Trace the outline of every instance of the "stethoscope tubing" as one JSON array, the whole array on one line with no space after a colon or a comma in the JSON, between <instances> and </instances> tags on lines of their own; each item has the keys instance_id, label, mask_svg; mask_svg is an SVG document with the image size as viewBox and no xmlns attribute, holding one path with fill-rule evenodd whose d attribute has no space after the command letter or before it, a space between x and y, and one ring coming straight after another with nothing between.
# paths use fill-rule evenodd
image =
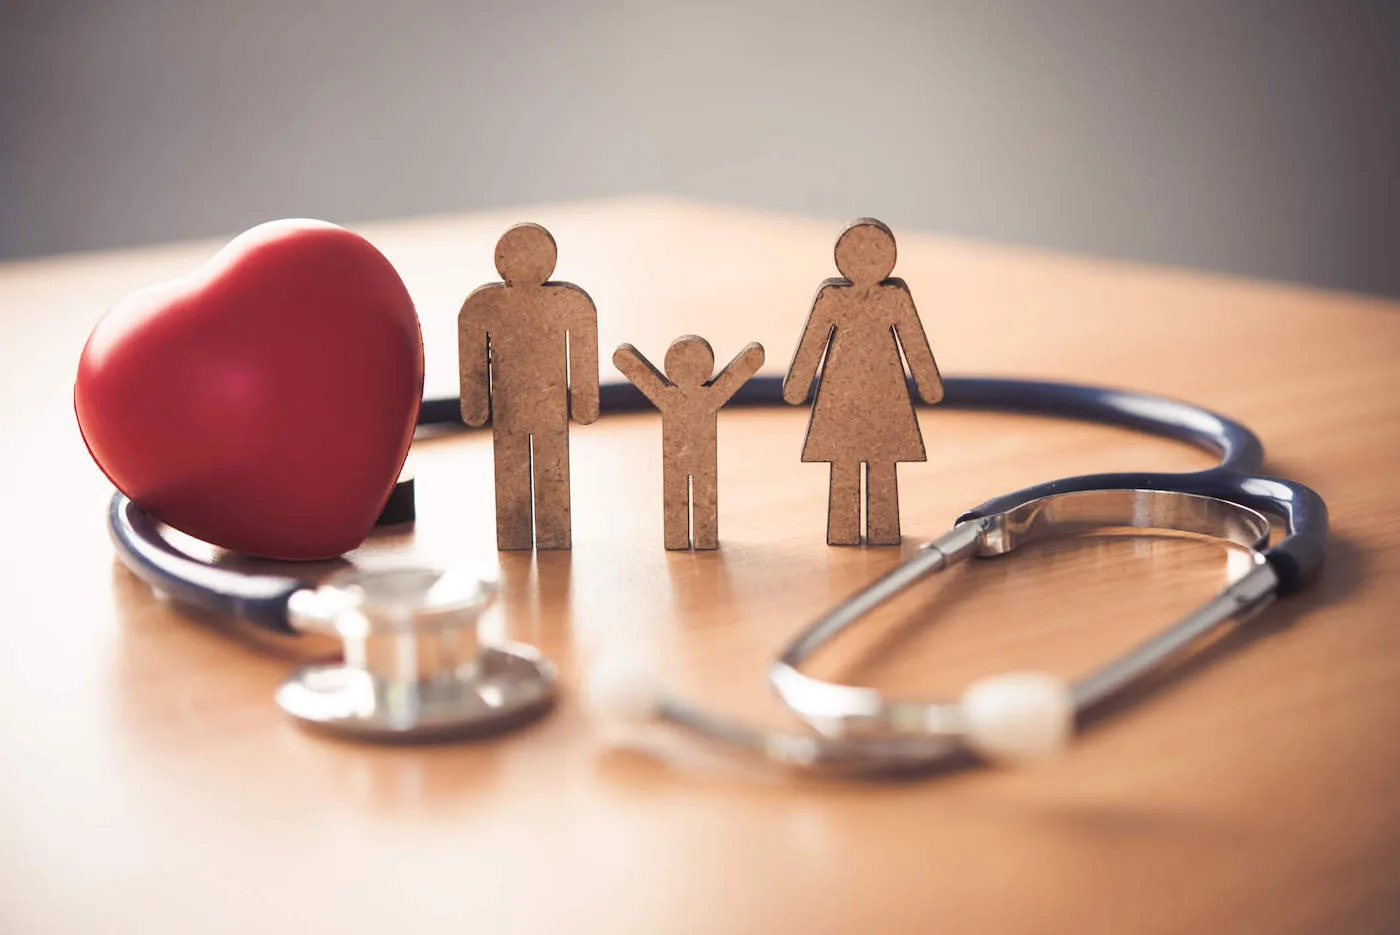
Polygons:
<instances>
[{"instance_id":1,"label":"stethoscope tubing","mask_svg":"<svg viewBox=\"0 0 1400 935\"><path fill-rule=\"evenodd\" d=\"M267 630L287 634L295 633L288 620L287 607L291 595L307 586L307 582L297 577L267 573L250 574L198 560L177 549L160 533L160 523L118 491L111 499L108 515L109 534L118 557L125 566L159 593L177 602L219 614L241 619Z\"/></svg>"},{"instance_id":2,"label":"stethoscope tubing","mask_svg":"<svg viewBox=\"0 0 1400 935\"><path fill-rule=\"evenodd\" d=\"M1279 596L1307 586L1321 566L1327 531L1327 509L1320 495L1299 483L1254 475L1263 460L1263 447L1256 435L1241 423L1191 404L1145 393L1075 384L999 378L946 377L942 407L980 409L1074 419L1129 428L1181 441L1215 454L1221 462L1205 471L1180 473L1105 473L1058 479L999 496L963 514L959 521L1002 511L1053 493L1100 489L1156 489L1193 493L1238 502L1287 521L1288 535L1264 553L1280 578ZM118 492L109 508L109 531L120 560L148 584L178 601L221 614L230 614L275 632L294 632L287 619L287 601L308 583L291 575L237 571L189 557L162 537L158 522ZM610 415L650 411L651 405L631 383L605 383L599 387L600 414ZM763 407L784 405L780 376L756 376L734 395L729 406ZM418 416L419 427L463 427L457 398L425 398Z\"/></svg>"},{"instance_id":3,"label":"stethoscope tubing","mask_svg":"<svg viewBox=\"0 0 1400 935\"><path fill-rule=\"evenodd\" d=\"M1258 437L1241 423L1191 404L1159 396L1123 390L1057 382L985 377L944 377L942 407L961 409L980 409L1068 418L1124 427L1178 440L1213 453L1221 459L1215 468L1250 474L1260 468L1264 450ZM725 407L784 407L781 376L758 375L746 382ZM599 392L601 415L651 411L655 408L633 384L623 382L601 384ZM417 422L420 426L461 425L460 405L456 396L424 399ZM918 400L911 383L911 400Z\"/></svg>"}]
</instances>

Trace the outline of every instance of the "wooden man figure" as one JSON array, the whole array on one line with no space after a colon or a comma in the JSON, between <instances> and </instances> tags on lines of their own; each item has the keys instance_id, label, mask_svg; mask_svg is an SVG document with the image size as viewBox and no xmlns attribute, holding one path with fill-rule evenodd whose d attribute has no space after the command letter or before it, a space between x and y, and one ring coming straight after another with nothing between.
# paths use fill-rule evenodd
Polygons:
<instances>
[{"instance_id":1,"label":"wooden man figure","mask_svg":"<svg viewBox=\"0 0 1400 935\"><path fill-rule=\"evenodd\" d=\"M714 355L710 344L699 336L685 335L673 341L666 354L664 376L630 344L619 345L613 357L614 365L662 412L664 545L669 550L709 550L718 548L717 465L717 412L764 363L764 350L758 343L749 343L713 380Z\"/></svg>"},{"instance_id":2,"label":"wooden man figure","mask_svg":"<svg viewBox=\"0 0 1400 935\"><path fill-rule=\"evenodd\" d=\"M906 377L903 354L923 402L936 404L942 397L942 379L905 281L890 276L896 261L896 242L887 225L868 217L849 224L835 245L835 263L843 278L827 279L820 288L783 385L783 399L793 405L806 402L820 366L821 373L802 456L803 461L831 463L827 542L832 545L860 544L862 465L864 469L866 542L872 545L897 545L901 542L896 469L897 462L927 460Z\"/></svg>"},{"instance_id":3,"label":"wooden man figure","mask_svg":"<svg viewBox=\"0 0 1400 935\"><path fill-rule=\"evenodd\" d=\"M462 419L470 427L492 422L498 548L504 550L571 548L568 426L570 417L585 425L598 419L599 410L596 308L588 295L574 284L548 281L557 260L556 244L547 230L536 224L520 224L509 229L497 243L494 262L503 282L483 285L466 298L458 318L460 395Z\"/></svg>"}]
</instances>

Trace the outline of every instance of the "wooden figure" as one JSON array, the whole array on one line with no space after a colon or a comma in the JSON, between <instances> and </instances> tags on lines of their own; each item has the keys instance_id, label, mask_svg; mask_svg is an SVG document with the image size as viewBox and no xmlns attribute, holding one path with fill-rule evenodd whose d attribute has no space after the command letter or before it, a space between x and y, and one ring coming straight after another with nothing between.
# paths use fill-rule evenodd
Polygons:
<instances>
[{"instance_id":1,"label":"wooden figure","mask_svg":"<svg viewBox=\"0 0 1400 935\"><path fill-rule=\"evenodd\" d=\"M662 412L664 544L668 550L710 550L718 548L717 465L717 412L764 363L764 350L758 343L749 343L713 380L714 354L707 340L694 335L685 335L672 342L664 359L664 376L630 344L619 345L613 356L614 365Z\"/></svg>"},{"instance_id":2,"label":"wooden figure","mask_svg":"<svg viewBox=\"0 0 1400 935\"><path fill-rule=\"evenodd\" d=\"M520 224L507 230L496 246L495 265L503 281L480 286L465 300L458 318L460 396L463 421L473 427L492 422L498 547L503 550L566 549L571 547L568 426L570 417L583 425L597 420L599 411L596 307L586 292L571 283L548 281L558 254L551 234L538 224Z\"/></svg>"},{"instance_id":3,"label":"wooden figure","mask_svg":"<svg viewBox=\"0 0 1400 935\"><path fill-rule=\"evenodd\" d=\"M890 276L897 258L893 233L879 220L864 218L850 223L835 245L835 264L844 278L827 279L820 288L783 385L783 399L794 406L807 401L820 368L820 376L801 461L831 463L827 542L832 545L860 544L862 469L864 465L866 542L872 545L897 545L901 542L896 469L897 462L927 460L907 381L902 352L923 402L936 404L942 397L942 379L905 281Z\"/></svg>"}]
</instances>

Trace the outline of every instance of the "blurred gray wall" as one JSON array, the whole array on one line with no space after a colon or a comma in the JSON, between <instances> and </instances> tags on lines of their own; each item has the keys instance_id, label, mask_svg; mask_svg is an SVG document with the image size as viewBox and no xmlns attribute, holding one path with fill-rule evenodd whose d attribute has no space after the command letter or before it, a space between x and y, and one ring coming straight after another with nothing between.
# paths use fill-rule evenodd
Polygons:
<instances>
[{"instance_id":1,"label":"blurred gray wall","mask_svg":"<svg viewBox=\"0 0 1400 935\"><path fill-rule=\"evenodd\" d=\"M304 215L347 221L623 193L667 193L844 218L869 213L901 226L1400 295L1400 5L1393 2L1095 2L1091 0L898 3L827 0L794 3L542 2L486 3L349 0L0 0L0 257L234 232L271 216Z\"/></svg>"}]
</instances>

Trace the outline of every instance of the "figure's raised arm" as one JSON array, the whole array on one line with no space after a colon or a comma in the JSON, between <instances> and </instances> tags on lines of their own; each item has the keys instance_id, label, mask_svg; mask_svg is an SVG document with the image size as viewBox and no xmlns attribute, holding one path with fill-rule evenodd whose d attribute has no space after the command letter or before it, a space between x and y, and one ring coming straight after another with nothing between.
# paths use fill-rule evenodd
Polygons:
<instances>
[{"instance_id":1,"label":"figure's raised arm","mask_svg":"<svg viewBox=\"0 0 1400 935\"><path fill-rule=\"evenodd\" d=\"M659 408L664 391L670 385L662 373L631 344L624 343L615 350L612 359L615 367L655 405Z\"/></svg>"},{"instance_id":2,"label":"figure's raised arm","mask_svg":"<svg viewBox=\"0 0 1400 935\"><path fill-rule=\"evenodd\" d=\"M758 342L750 342L710 383L712 390L717 396L717 407L725 404L739 389L764 364L765 354L763 347Z\"/></svg>"},{"instance_id":3,"label":"figure's raised arm","mask_svg":"<svg viewBox=\"0 0 1400 935\"><path fill-rule=\"evenodd\" d=\"M783 384L782 391L783 398L787 403L795 405L805 402L808 397L819 366L833 333L834 323L828 310L829 301L836 284L828 280L818 292Z\"/></svg>"},{"instance_id":4,"label":"figure's raised arm","mask_svg":"<svg viewBox=\"0 0 1400 935\"><path fill-rule=\"evenodd\" d=\"M460 410L463 421L469 426L478 427L485 424L490 413L489 343L496 297L503 286L499 284L489 284L480 287L471 293L464 302L458 317L458 349Z\"/></svg>"},{"instance_id":5,"label":"figure's raised arm","mask_svg":"<svg viewBox=\"0 0 1400 935\"><path fill-rule=\"evenodd\" d=\"M943 396L943 386L940 373L933 355L929 340L920 320L910 292L902 281L898 281L899 299L893 324L921 400L929 404L939 403Z\"/></svg>"},{"instance_id":6,"label":"figure's raised arm","mask_svg":"<svg viewBox=\"0 0 1400 935\"><path fill-rule=\"evenodd\" d=\"M572 418L578 423L590 424L599 418L599 363L596 307L585 291L571 284L561 284L567 291L569 302L566 323L568 335L570 384L569 389Z\"/></svg>"}]
</instances>

